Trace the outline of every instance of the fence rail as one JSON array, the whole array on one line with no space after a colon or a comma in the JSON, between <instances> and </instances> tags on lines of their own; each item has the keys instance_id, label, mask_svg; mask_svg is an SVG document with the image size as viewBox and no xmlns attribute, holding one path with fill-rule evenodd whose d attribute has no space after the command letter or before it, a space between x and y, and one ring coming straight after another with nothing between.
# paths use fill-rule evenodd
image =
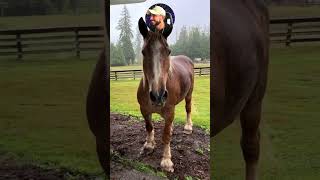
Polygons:
<instances>
[{"instance_id":1,"label":"fence rail","mask_svg":"<svg viewBox=\"0 0 320 180\"><path fill-rule=\"evenodd\" d=\"M270 20L270 39L271 43L281 43L287 45L285 46L289 46L293 43L309 42L313 42L320 41L320 17L317 17L313 18L304 18L282 19L274 19Z\"/></svg>"},{"instance_id":2,"label":"fence rail","mask_svg":"<svg viewBox=\"0 0 320 180\"><path fill-rule=\"evenodd\" d=\"M44 53L59 53L61 52L72 53L79 58L82 51L100 51L103 46L104 36L103 27L97 26L84 26L82 27L56 27L52 28L30 29L8 30L0 30L0 56L15 56L19 59L23 59L24 55ZM292 43L309 42L313 42L320 41L320 17L313 18L305 18L283 19L274 19L270 20L270 37L271 43L282 43L289 47Z\"/></svg>"},{"instance_id":3,"label":"fence rail","mask_svg":"<svg viewBox=\"0 0 320 180\"><path fill-rule=\"evenodd\" d=\"M104 40L104 36L103 27L97 26L87 26L85 27L57 27L51 28L31 29L9 30L0 30L0 56L15 56L19 59L22 59L24 55L30 54L51 53L58 53L63 52L72 53L79 58L82 51L100 51L103 46Z\"/></svg>"},{"instance_id":4,"label":"fence rail","mask_svg":"<svg viewBox=\"0 0 320 180\"><path fill-rule=\"evenodd\" d=\"M140 79L142 77L143 73L143 71L141 70L119 70L115 71L110 71L110 79L113 80L130 79ZM196 76L206 76L210 75L210 67L196 67L198 68L194 68L195 77Z\"/></svg>"}]
</instances>

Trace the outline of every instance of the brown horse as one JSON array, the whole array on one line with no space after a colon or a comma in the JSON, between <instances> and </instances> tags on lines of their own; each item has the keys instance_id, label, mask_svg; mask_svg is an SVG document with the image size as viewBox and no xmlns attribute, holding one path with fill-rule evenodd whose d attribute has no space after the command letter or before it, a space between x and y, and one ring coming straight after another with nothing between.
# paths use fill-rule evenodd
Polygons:
<instances>
[{"instance_id":1,"label":"brown horse","mask_svg":"<svg viewBox=\"0 0 320 180\"><path fill-rule=\"evenodd\" d=\"M170 50L166 41L169 34L163 34L156 32L148 31L147 26L141 17L139 23L139 30L144 39L144 43L142 52L143 56L143 69L144 75L140 82L137 94L137 98L140 105L140 109L143 117L144 117L146 125L147 135L146 141L143 147L143 150L153 150L155 146L154 133L152 122L152 113L159 113L165 120L165 124L162 139L164 146L163 156L160 164L163 169L170 172L174 171L171 159L170 141L172 133L172 125L174 118L175 106L185 98L186 105L187 121L183 131L188 134L192 133L191 108L191 103L194 80L193 67L192 61L187 56L180 56L170 57Z\"/></svg>"},{"instance_id":2,"label":"brown horse","mask_svg":"<svg viewBox=\"0 0 320 180\"><path fill-rule=\"evenodd\" d=\"M86 102L86 110L87 118L90 130L94 134L96 142L96 150L99 160L100 164L108 178L110 175L110 155L110 145L109 134L110 130L109 117L109 110L108 106L110 98L109 83L109 68L107 62L109 62L109 36L110 38L109 29L110 25L109 21L109 16L110 10L109 5L109 1L103 1L103 6L105 17L104 30L105 28L105 47L102 51L94 69L91 80L88 90Z\"/></svg>"},{"instance_id":3,"label":"brown horse","mask_svg":"<svg viewBox=\"0 0 320 180\"><path fill-rule=\"evenodd\" d=\"M257 179L257 168L259 156L259 147L260 137L259 126L261 115L262 102L265 92L267 80L268 62L268 52L269 48L268 31L269 19L267 7L262 0L213 0L211 13L212 19L211 27L213 30L213 47L211 51L213 59L212 73L213 71L212 86L213 90L211 98L211 103L213 107L213 123L211 123L211 135L215 136L221 131L233 122L236 117L240 115L240 118L242 130L241 145L246 165L246 180L252 180Z\"/></svg>"},{"instance_id":4,"label":"brown horse","mask_svg":"<svg viewBox=\"0 0 320 180\"><path fill-rule=\"evenodd\" d=\"M109 114L107 110L107 106L109 102L109 95L107 87L108 78L106 62L106 55L105 50L103 50L97 63L93 73L90 85L88 90L86 106L87 118L90 129L95 136L96 144L96 149L100 164L107 176L109 173L109 146L110 148L108 136L109 132L109 123L107 119Z\"/></svg>"}]
</instances>

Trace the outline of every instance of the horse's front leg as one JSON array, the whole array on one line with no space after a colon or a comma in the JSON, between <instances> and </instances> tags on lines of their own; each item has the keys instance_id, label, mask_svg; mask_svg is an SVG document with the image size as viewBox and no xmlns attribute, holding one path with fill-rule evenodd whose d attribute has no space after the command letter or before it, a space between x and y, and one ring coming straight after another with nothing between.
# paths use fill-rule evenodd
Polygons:
<instances>
[{"instance_id":1,"label":"horse's front leg","mask_svg":"<svg viewBox=\"0 0 320 180\"><path fill-rule=\"evenodd\" d=\"M171 160L171 153L170 144L172 132L172 124L174 117L174 108L172 109L166 112L166 113L164 117L165 119L165 123L163 135L162 140L164 144L164 147L163 156L160 164L163 169L167 171L172 172L174 171L173 164L173 163Z\"/></svg>"},{"instance_id":2,"label":"horse's front leg","mask_svg":"<svg viewBox=\"0 0 320 180\"><path fill-rule=\"evenodd\" d=\"M155 148L156 142L155 144L154 133L154 129L152 123L152 113L147 112L142 109L141 108L141 112L144 118L146 127L147 134L146 141L143 147L142 152L145 150L153 150Z\"/></svg>"}]
</instances>

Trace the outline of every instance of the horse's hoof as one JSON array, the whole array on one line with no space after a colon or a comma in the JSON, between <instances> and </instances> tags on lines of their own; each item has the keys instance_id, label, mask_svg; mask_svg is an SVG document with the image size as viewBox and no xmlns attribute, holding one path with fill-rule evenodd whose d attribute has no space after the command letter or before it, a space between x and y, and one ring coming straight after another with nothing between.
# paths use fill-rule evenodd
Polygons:
<instances>
[{"instance_id":1,"label":"horse's hoof","mask_svg":"<svg viewBox=\"0 0 320 180\"><path fill-rule=\"evenodd\" d=\"M161 165L160 163L162 169L168 172L174 172L173 164L170 158L165 158L167 159L163 158L162 157L161 163Z\"/></svg>"},{"instance_id":2,"label":"horse's hoof","mask_svg":"<svg viewBox=\"0 0 320 180\"><path fill-rule=\"evenodd\" d=\"M185 124L187 125L184 126L184 131L182 131L186 134L192 134L192 125Z\"/></svg>"},{"instance_id":3,"label":"horse's hoof","mask_svg":"<svg viewBox=\"0 0 320 180\"><path fill-rule=\"evenodd\" d=\"M145 142L145 143L140 152L140 155L146 154L150 154L154 152L155 144L156 144L155 141L151 141L153 142Z\"/></svg>"},{"instance_id":4,"label":"horse's hoof","mask_svg":"<svg viewBox=\"0 0 320 180\"><path fill-rule=\"evenodd\" d=\"M153 150L154 149L156 144L155 141L150 141L152 142L145 142L144 146L143 147L144 149Z\"/></svg>"}]
</instances>

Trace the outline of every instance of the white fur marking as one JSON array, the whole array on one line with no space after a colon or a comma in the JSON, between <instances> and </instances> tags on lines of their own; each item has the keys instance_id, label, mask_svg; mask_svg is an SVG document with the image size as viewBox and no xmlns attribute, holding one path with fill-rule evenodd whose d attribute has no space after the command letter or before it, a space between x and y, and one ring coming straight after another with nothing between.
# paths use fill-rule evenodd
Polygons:
<instances>
[{"instance_id":1,"label":"white fur marking","mask_svg":"<svg viewBox=\"0 0 320 180\"><path fill-rule=\"evenodd\" d=\"M154 135L154 130L153 130L149 133L147 133L146 141L144 145L144 148L149 149L154 149L156 142L155 144Z\"/></svg>"},{"instance_id":2,"label":"white fur marking","mask_svg":"<svg viewBox=\"0 0 320 180\"><path fill-rule=\"evenodd\" d=\"M165 143L164 148L163 157L160 164L163 169L167 171L172 172L174 171L173 165L174 165L172 161L171 160L171 154L170 143L166 144Z\"/></svg>"},{"instance_id":3,"label":"white fur marking","mask_svg":"<svg viewBox=\"0 0 320 180\"><path fill-rule=\"evenodd\" d=\"M156 41L155 44L154 44L152 49L153 53L153 68L154 78L153 80L155 84L156 88L158 88L159 78L161 74L161 65L160 60L161 56L160 51L161 45L159 41Z\"/></svg>"},{"instance_id":4,"label":"white fur marking","mask_svg":"<svg viewBox=\"0 0 320 180\"><path fill-rule=\"evenodd\" d=\"M184 133L187 134L191 134L192 132L192 125L193 125L191 117L191 112L189 113L187 113L187 121L184 127Z\"/></svg>"},{"instance_id":5,"label":"white fur marking","mask_svg":"<svg viewBox=\"0 0 320 180\"><path fill-rule=\"evenodd\" d=\"M169 77L172 77L173 75L174 67L171 62L172 60L175 56L170 56L169 59L170 57L169 64Z\"/></svg>"}]
</instances>

